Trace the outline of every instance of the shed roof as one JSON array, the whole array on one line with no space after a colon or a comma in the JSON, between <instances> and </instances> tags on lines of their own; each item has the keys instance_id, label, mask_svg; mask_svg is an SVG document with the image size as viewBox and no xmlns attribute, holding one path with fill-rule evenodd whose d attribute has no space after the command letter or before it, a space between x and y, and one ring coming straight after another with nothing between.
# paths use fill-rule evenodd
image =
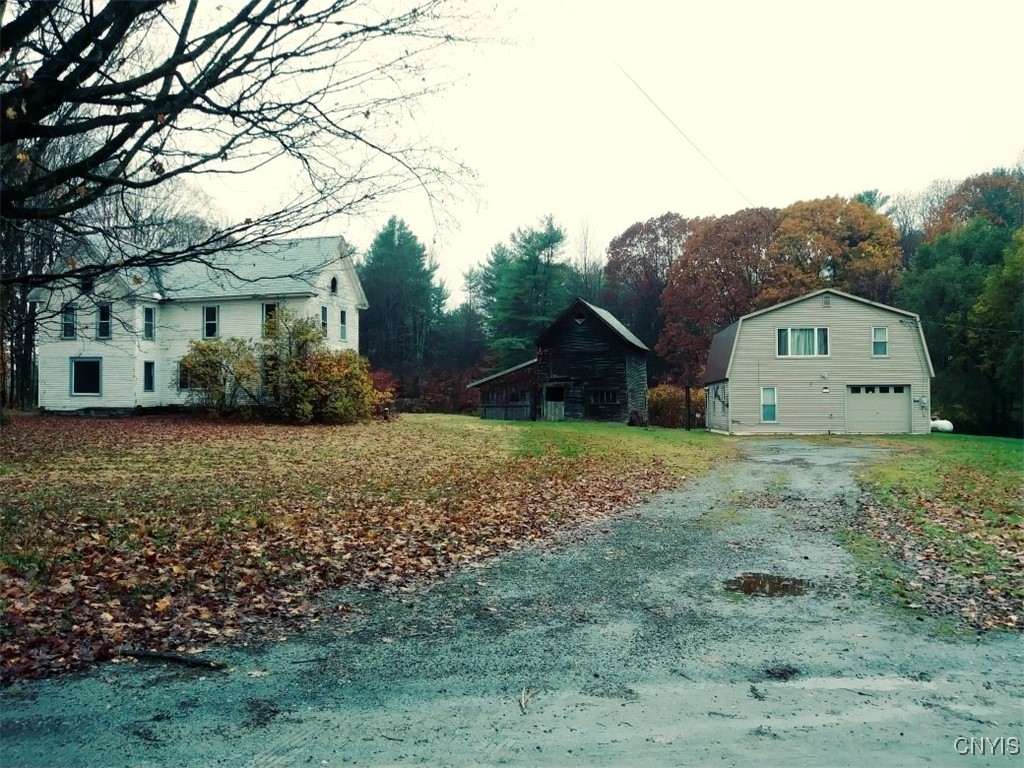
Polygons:
<instances>
[{"instance_id":1,"label":"shed roof","mask_svg":"<svg viewBox=\"0 0 1024 768\"><path fill-rule=\"evenodd\" d=\"M581 298L577 298L551 325L537 337L536 342L538 346L542 346L542 341L551 331L557 325L581 305L585 307L596 316L617 335L629 344L645 352L650 351L648 347L608 311L587 302Z\"/></svg>"},{"instance_id":2,"label":"shed roof","mask_svg":"<svg viewBox=\"0 0 1024 768\"><path fill-rule=\"evenodd\" d=\"M537 363L539 359L535 358L530 360L492 374L467 384L467 388L473 388L500 378L516 371L524 369Z\"/></svg>"}]
</instances>

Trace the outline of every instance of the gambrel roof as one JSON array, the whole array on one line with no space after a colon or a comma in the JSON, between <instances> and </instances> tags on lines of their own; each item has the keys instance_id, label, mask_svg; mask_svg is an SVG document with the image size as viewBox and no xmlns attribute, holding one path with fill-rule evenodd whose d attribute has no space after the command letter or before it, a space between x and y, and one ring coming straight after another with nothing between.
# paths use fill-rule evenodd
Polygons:
<instances>
[{"instance_id":1,"label":"gambrel roof","mask_svg":"<svg viewBox=\"0 0 1024 768\"><path fill-rule=\"evenodd\" d=\"M807 300L826 293L907 317L915 322L930 373L934 377L934 373L918 316L914 313L876 302L831 288L825 288L803 295L745 315L720 331L713 337L705 370L704 385L727 380L739 331L743 323L752 318L780 310L793 304Z\"/></svg>"}]
</instances>

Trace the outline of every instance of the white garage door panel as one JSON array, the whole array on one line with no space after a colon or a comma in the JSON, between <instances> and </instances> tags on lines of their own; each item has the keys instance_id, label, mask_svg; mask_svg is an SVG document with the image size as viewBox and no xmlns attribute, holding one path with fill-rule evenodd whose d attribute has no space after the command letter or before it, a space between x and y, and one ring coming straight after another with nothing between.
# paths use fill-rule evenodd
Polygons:
<instances>
[{"instance_id":1,"label":"white garage door panel","mask_svg":"<svg viewBox=\"0 0 1024 768\"><path fill-rule=\"evenodd\" d=\"M911 428L911 405L910 386L902 385L852 385L847 387L846 410L848 432L876 434L881 433L908 433Z\"/></svg>"}]
</instances>

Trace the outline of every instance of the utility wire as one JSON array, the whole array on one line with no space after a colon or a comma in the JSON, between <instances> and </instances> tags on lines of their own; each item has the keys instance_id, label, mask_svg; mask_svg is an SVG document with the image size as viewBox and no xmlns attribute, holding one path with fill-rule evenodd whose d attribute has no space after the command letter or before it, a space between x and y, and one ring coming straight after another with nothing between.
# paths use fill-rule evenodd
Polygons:
<instances>
[{"instance_id":1,"label":"utility wire","mask_svg":"<svg viewBox=\"0 0 1024 768\"><path fill-rule=\"evenodd\" d=\"M966 330L983 331L993 333L1012 334L1021 335L1024 331L1017 330L976 326L953 323L936 321L921 319L920 322L927 325L937 326L945 328L952 328Z\"/></svg>"},{"instance_id":2,"label":"utility wire","mask_svg":"<svg viewBox=\"0 0 1024 768\"><path fill-rule=\"evenodd\" d=\"M615 65L630 82L664 118L730 187L752 208L758 208L747 196L712 160L689 136L642 86L618 60L606 49L598 45L607 58ZM573 17L573 12L560 0L559 4L568 16Z\"/></svg>"}]
</instances>

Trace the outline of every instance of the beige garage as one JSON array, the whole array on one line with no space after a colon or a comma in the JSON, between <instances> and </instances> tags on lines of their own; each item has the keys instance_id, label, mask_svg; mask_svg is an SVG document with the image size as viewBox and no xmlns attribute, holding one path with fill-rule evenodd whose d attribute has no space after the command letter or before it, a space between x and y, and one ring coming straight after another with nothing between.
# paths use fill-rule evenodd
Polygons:
<instances>
[{"instance_id":1,"label":"beige garage","mask_svg":"<svg viewBox=\"0 0 1024 768\"><path fill-rule=\"evenodd\" d=\"M847 432L872 434L887 433L905 433L911 430L911 387L904 385L851 385L847 387L846 410Z\"/></svg>"}]
</instances>

